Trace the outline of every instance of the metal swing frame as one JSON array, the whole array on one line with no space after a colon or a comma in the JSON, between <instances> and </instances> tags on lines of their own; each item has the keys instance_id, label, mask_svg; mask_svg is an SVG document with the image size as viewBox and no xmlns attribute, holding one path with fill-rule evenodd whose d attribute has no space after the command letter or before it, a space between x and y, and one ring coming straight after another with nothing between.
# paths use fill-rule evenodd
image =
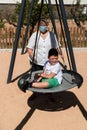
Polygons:
<instances>
[{"instance_id":1,"label":"metal swing frame","mask_svg":"<svg viewBox=\"0 0 87 130\"><path fill-rule=\"evenodd\" d=\"M25 7L26 1L27 0L22 0L20 12L17 26L15 39L12 53L10 64L9 70L8 74L7 83L10 83L12 79L12 77L15 61L16 55L18 44L20 33L21 29L22 21L24 14ZM74 55L71 42L69 29L68 27L66 14L64 6L64 4L63 0L58 0L59 1L59 5L60 9L62 22L64 27L65 34L67 42L67 45L69 52L71 67L71 69L75 72L77 72L76 66L75 62ZM29 14L28 21L25 34L24 38L24 42L22 48L22 54L24 51L24 49L27 37L29 27L30 23L31 13L32 15L32 10L35 0L32 0ZM52 8L51 0L48 0L49 9L50 13L50 17L54 28L54 31L57 37L58 37L57 34L56 28L55 24L54 19ZM43 6L44 3L44 0L41 0ZM55 0L56 4L57 2L57 0Z\"/></svg>"}]
</instances>

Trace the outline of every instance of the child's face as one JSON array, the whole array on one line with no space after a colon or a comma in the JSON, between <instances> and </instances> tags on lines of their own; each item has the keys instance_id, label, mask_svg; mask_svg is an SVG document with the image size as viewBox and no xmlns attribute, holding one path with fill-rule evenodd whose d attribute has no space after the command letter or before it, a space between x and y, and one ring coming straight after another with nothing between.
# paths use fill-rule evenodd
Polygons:
<instances>
[{"instance_id":1,"label":"child's face","mask_svg":"<svg viewBox=\"0 0 87 130\"><path fill-rule=\"evenodd\" d=\"M55 64L58 62L58 56L51 56L49 57L50 63L50 64L54 65Z\"/></svg>"}]
</instances>

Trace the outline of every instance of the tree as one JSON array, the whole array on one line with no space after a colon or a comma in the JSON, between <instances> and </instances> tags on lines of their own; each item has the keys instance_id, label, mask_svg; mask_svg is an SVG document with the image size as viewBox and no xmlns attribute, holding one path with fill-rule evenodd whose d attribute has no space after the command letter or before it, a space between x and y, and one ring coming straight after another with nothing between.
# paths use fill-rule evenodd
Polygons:
<instances>
[{"instance_id":1,"label":"tree","mask_svg":"<svg viewBox=\"0 0 87 130\"><path fill-rule=\"evenodd\" d=\"M9 22L9 23L15 25L13 26L17 26L17 23L18 19L21 6L21 3L17 2L15 6L5 5L2 10L0 8L0 18L2 22L4 18L5 19ZM35 0L32 12L31 20L30 25L33 31L34 27L38 21L39 17L40 10L41 4L37 2L39 2L39 0ZM26 0L26 5L24 13L23 24L24 25L26 25L28 20L30 5L31 7L31 0ZM42 14L43 17L48 17L48 10L46 5L43 5Z\"/></svg>"},{"instance_id":2,"label":"tree","mask_svg":"<svg viewBox=\"0 0 87 130\"><path fill-rule=\"evenodd\" d=\"M3 5L2 7L4 7L0 9L0 18L3 21L3 19L6 19L10 23L10 22L13 22L13 16L15 16L15 13L14 13L14 6L10 6L10 5ZM15 19L17 19L15 18ZM16 20L15 21L16 21Z\"/></svg>"},{"instance_id":3,"label":"tree","mask_svg":"<svg viewBox=\"0 0 87 130\"><path fill-rule=\"evenodd\" d=\"M32 29L31 31L33 31L34 28L38 21L40 12L41 10L40 11L41 4L37 2L39 2L39 0L35 0L34 5L32 10L32 14L31 18L30 25ZM26 25L28 20L30 5L31 5L31 1L29 0L26 1L25 13L24 11L23 25ZM43 17L48 18L48 13L49 15L48 9L46 5L43 5L42 14ZM18 17L20 9L21 5L20 3L17 3L15 10L15 13Z\"/></svg>"},{"instance_id":4,"label":"tree","mask_svg":"<svg viewBox=\"0 0 87 130\"><path fill-rule=\"evenodd\" d=\"M87 14L85 14L83 13L84 9L85 6L83 5L81 5L81 0L76 0L76 4L74 5L73 3L73 8L71 10L71 14L72 14L75 21L78 27L79 26L80 28L80 25L81 27L80 22L84 23L85 20L87 20Z\"/></svg>"},{"instance_id":5,"label":"tree","mask_svg":"<svg viewBox=\"0 0 87 130\"><path fill-rule=\"evenodd\" d=\"M4 25L1 18L0 20L0 28L3 28Z\"/></svg>"}]
</instances>

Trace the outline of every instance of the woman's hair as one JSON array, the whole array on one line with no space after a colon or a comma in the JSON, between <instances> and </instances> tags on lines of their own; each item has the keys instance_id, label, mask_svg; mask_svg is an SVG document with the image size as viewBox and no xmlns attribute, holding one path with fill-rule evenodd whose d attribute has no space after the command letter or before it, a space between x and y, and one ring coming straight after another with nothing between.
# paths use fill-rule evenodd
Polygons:
<instances>
[{"instance_id":1,"label":"woman's hair","mask_svg":"<svg viewBox=\"0 0 87 130\"><path fill-rule=\"evenodd\" d=\"M43 22L48 26L48 22L45 18L41 18L40 21L40 23Z\"/></svg>"},{"instance_id":2,"label":"woman's hair","mask_svg":"<svg viewBox=\"0 0 87 130\"><path fill-rule=\"evenodd\" d=\"M58 56L58 52L57 49L53 48L51 49L50 49L48 54L48 58L51 56Z\"/></svg>"}]
</instances>

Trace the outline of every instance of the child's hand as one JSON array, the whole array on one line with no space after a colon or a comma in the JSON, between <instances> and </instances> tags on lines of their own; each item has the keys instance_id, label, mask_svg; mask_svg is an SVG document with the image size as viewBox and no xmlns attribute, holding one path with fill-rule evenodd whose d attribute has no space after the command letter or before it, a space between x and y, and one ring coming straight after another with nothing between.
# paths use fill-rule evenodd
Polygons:
<instances>
[{"instance_id":1,"label":"child's hand","mask_svg":"<svg viewBox=\"0 0 87 130\"><path fill-rule=\"evenodd\" d=\"M34 76L34 80L37 80L40 76L40 74L36 73Z\"/></svg>"},{"instance_id":2,"label":"child's hand","mask_svg":"<svg viewBox=\"0 0 87 130\"><path fill-rule=\"evenodd\" d=\"M45 75L43 73L39 75L42 77Z\"/></svg>"},{"instance_id":3,"label":"child's hand","mask_svg":"<svg viewBox=\"0 0 87 130\"><path fill-rule=\"evenodd\" d=\"M37 72L34 77L34 81L39 82L42 78L40 73L38 74Z\"/></svg>"}]
</instances>

